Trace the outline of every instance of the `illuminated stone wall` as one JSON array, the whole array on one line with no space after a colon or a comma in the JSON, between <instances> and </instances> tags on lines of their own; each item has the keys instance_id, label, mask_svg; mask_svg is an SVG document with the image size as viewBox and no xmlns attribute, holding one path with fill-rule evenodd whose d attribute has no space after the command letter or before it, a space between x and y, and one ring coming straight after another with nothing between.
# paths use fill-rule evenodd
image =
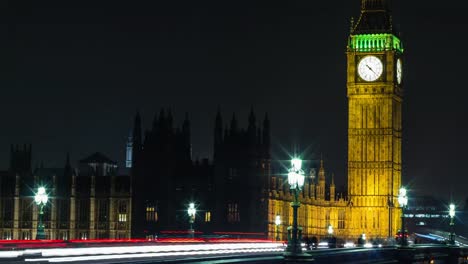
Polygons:
<instances>
[{"instance_id":1,"label":"illuminated stone wall","mask_svg":"<svg viewBox=\"0 0 468 264\"><path fill-rule=\"evenodd\" d=\"M348 132L348 197L350 205L350 233L356 234L365 233L369 237L385 237L394 235L400 225L400 216L401 212L398 208L397 197L401 182L402 161L401 156L402 134L402 84L397 82L396 71L396 61L401 58L403 50L399 39L395 36L386 34L380 39L376 36L351 36L347 54L348 64L348 101L349 105ZM361 78L357 70L359 62L367 56L376 56L382 63L384 68L383 74L373 81L366 81Z\"/></svg>"}]
</instances>

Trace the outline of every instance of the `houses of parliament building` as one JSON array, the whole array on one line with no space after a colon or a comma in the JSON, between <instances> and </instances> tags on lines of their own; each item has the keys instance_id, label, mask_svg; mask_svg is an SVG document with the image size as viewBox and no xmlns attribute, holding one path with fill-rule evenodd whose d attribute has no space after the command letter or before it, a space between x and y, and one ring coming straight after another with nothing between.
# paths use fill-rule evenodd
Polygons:
<instances>
[{"instance_id":1,"label":"houses of parliament building","mask_svg":"<svg viewBox=\"0 0 468 264\"><path fill-rule=\"evenodd\" d=\"M74 169L68 159L62 169L31 168L31 146L17 147L12 146L10 168L0 174L0 239L30 239L35 237L37 222L37 206L33 203L32 192L38 185L47 185L51 199L44 216L48 237L55 239L134 238L153 237L167 230L187 230L189 221L186 209L191 201L197 205L194 228L206 233L219 232L242 232L259 233L272 239L276 237L275 219L278 214L283 221L278 230L281 239L286 239L288 226L292 223L292 196L287 183L286 172L271 159L270 118L266 115L259 120L252 109L247 119L247 128L241 128L235 115L226 121L219 110L214 119L213 135L213 159L193 160L191 153L191 125L188 115L179 127L175 125L170 111L163 110L155 116L150 128L143 128L140 114L136 115L127 147L126 173L119 170L116 163L98 152L84 159ZM348 147L348 181L346 193L338 194L333 179L326 171L326 165L322 159L306 178L300 198L301 202L298 213L298 222L304 236L326 237L329 225L333 227L335 237L355 239L364 233L371 238L393 237L400 225L401 212L397 200L398 190L401 184L402 107L403 89L403 45L392 24L388 0L362 0L360 17L352 23L347 45Z\"/></svg>"}]
</instances>

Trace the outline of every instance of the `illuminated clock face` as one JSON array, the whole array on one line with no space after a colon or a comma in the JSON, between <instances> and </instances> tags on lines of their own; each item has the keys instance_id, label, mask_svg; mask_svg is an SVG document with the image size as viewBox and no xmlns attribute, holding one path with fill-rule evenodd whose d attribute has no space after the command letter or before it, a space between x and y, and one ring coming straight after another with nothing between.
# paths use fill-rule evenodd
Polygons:
<instances>
[{"instance_id":1,"label":"illuminated clock face","mask_svg":"<svg viewBox=\"0 0 468 264\"><path fill-rule=\"evenodd\" d=\"M375 81L376 80L382 75L383 71L383 66L382 61L378 58L374 56L367 56L362 59L361 60L358 65L358 73L361 78L366 81L371 82Z\"/></svg>"},{"instance_id":2,"label":"illuminated clock face","mask_svg":"<svg viewBox=\"0 0 468 264\"><path fill-rule=\"evenodd\" d=\"M399 59L397 60L396 71L396 75L398 84L401 84L402 80L402 64L401 59Z\"/></svg>"}]
</instances>

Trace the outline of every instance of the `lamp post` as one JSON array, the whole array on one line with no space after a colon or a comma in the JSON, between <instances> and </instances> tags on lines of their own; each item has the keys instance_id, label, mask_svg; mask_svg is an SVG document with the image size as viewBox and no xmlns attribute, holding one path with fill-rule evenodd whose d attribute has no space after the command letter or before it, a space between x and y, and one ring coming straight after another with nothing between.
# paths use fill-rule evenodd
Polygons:
<instances>
[{"instance_id":1,"label":"lamp post","mask_svg":"<svg viewBox=\"0 0 468 264\"><path fill-rule=\"evenodd\" d=\"M189 216L190 229L189 230L190 235L192 238L194 237L194 233L193 224L195 220L196 211L195 204L190 202L189 207L187 211Z\"/></svg>"},{"instance_id":2,"label":"lamp post","mask_svg":"<svg viewBox=\"0 0 468 264\"><path fill-rule=\"evenodd\" d=\"M449 208L450 224L450 232L449 241L450 245L455 245L455 241L454 224L455 210L455 206L454 204L450 204Z\"/></svg>"},{"instance_id":3,"label":"lamp post","mask_svg":"<svg viewBox=\"0 0 468 264\"><path fill-rule=\"evenodd\" d=\"M398 201L402 209L401 222L401 230L402 236L400 242L400 246L404 247L408 245L407 238L406 239L405 220L405 209L408 203L407 191L403 186L399 191Z\"/></svg>"},{"instance_id":4,"label":"lamp post","mask_svg":"<svg viewBox=\"0 0 468 264\"><path fill-rule=\"evenodd\" d=\"M275 219L276 231L276 241L279 241L280 240L279 231L279 226L281 223L281 216L278 214L277 214Z\"/></svg>"},{"instance_id":5,"label":"lamp post","mask_svg":"<svg viewBox=\"0 0 468 264\"><path fill-rule=\"evenodd\" d=\"M288 182L292 191L294 196L294 200L291 204L293 211L293 226L288 228L288 243L285 255L293 257L298 256L302 254L302 249L300 241L302 234L298 227L297 218L298 218L297 213L298 209L300 206L299 198L299 194L304 184L305 179L304 172L302 169L302 160L297 158L291 159L291 167L288 174Z\"/></svg>"},{"instance_id":6,"label":"lamp post","mask_svg":"<svg viewBox=\"0 0 468 264\"><path fill-rule=\"evenodd\" d=\"M34 199L39 208L39 217L38 221L36 238L37 240L41 240L46 239L45 229L43 221L43 216L44 212L43 209L45 205L46 205L48 200L48 196L44 187L40 187L39 186L38 191L35 195Z\"/></svg>"},{"instance_id":7,"label":"lamp post","mask_svg":"<svg viewBox=\"0 0 468 264\"><path fill-rule=\"evenodd\" d=\"M328 247L331 248L336 248L336 238L333 236L334 230L332 225L329 225L327 229L328 237Z\"/></svg>"},{"instance_id":8,"label":"lamp post","mask_svg":"<svg viewBox=\"0 0 468 264\"><path fill-rule=\"evenodd\" d=\"M329 225L327 231L329 236L332 237L334 232L333 226L331 225Z\"/></svg>"}]
</instances>

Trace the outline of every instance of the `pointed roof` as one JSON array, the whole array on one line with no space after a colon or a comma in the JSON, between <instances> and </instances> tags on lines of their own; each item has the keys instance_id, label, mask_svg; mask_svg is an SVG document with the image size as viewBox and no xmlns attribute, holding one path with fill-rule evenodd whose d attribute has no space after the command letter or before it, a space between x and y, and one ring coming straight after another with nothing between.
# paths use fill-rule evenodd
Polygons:
<instances>
[{"instance_id":1,"label":"pointed roof","mask_svg":"<svg viewBox=\"0 0 468 264\"><path fill-rule=\"evenodd\" d=\"M325 181L325 172L323 159L322 158L320 162L319 177L319 181Z\"/></svg>"},{"instance_id":2,"label":"pointed roof","mask_svg":"<svg viewBox=\"0 0 468 264\"><path fill-rule=\"evenodd\" d=\"M100 152L96 152L88 157L81 160L80 159L80 163L86 163L84 164L95 163L105 163L110 164L117 165L117 163L111 160Z\"/></svg>"},{"instance_id":3,"label":"pointed roof","mask_svg":"<svg viewBox=\"0 0 468 264\"><path fill-rule=\"evenodd\" d=\"M351 34L355 35L358 34L372 34L389 33L393 33L392 20L388 2L390 0L362 0L361 8L361 12L360 16L355 25L353 25Z\"/></svg>"}]
</instances>

